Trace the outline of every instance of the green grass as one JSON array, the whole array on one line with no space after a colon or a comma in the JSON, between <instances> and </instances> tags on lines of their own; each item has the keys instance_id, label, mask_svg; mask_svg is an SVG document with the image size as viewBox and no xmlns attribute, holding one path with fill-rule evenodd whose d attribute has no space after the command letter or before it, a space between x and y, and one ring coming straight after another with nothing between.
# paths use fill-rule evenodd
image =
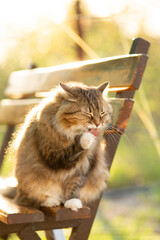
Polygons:
<instances>
[{"instance_id":1,"label":"green grass","mask_svg":"<svg viewBox=\"0 0 160 240\"><path fill-rule=\"evenodd\" d=\"M144 185L149 184L159 181L160 181L160 161L156 151L150 139L145 136L141 139L137 139L133 138L134 140L129 139L127 141L125 137L122 137L121 141L120 141L118 149L115 156L111 170L111 175L108 186L112 188L140 185Z\"/></svg>"}]
</instances>

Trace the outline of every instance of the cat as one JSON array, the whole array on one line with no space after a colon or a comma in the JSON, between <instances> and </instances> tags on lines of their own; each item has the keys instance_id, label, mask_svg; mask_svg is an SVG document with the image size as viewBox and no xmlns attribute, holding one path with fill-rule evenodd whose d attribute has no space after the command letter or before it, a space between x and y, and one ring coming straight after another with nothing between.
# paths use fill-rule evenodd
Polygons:
<instances>
[{"instance_id":1,"label":"cat","mask_svg":"<svg viewBox=\"0 0 160 240\"><path fill-rule=\"evenodd\" d=\"M70 83L66 84L62 83L56 88L50 91L47 97L38 105L32 109L27 116L25 121L14 143L16 161L15 168L15 173L18 183L15 201L22 205L29 205L39 207L43 206L48 207L58 206L62 204L66 207L76 211L84 205L96 200L104 189L109 175L109 171L107 165L104 155L103 142L103 136L104 130L111 120L112 108L107 97L103 96L104 90L108 88L108 82L96 87L89 87L85 85L77 83Z\"/></svg>"}]
</instances>

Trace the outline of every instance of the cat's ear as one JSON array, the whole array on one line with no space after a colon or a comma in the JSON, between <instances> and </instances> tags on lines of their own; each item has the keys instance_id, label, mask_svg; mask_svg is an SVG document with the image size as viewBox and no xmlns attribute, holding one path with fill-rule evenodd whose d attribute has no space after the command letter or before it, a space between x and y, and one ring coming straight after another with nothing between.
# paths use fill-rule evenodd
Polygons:
<instances>
[{"instance_id":1,"label":"cat's ear","mask_svg":"<svg viewBox=\"0 0 160 240\"><path fill-rule=\"evenodd\" d=\"M60 83L61 88L69 94L69 95L74 96L74 93L72 87L69 86L63 83Z\"/></svg>"},{"instance_id":2,"label":"cat's ear","mask_svg":"<svg viewBox=\"0 0 160 240\"><path fill-rule=\"evenodd\" d=\"M106 82L97 87L97 91L98 89L102 94L104 90L109 87L109 82Z\"/></svg>"}]
</instances>

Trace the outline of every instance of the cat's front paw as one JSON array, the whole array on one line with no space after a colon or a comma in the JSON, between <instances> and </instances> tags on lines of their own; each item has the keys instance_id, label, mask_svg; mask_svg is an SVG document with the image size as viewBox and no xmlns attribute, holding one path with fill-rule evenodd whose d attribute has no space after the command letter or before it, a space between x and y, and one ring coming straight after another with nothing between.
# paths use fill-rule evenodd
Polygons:
<instances>
[{"instance_id":1,"label":"cat's front paw","mask_svg":"<svg viewBox=\"0 0 160 240\"><path fill-rule=\"evenodd\" d=\"M85 133L84 133L81 138L80 143L83 149L89 149L93 142L94 142L95 138L95 136L89 132Z\"/></svg>"},{"instance_id":2,"label":"cat's front paw","mask_svg":"<svg viewBox=\"0 0 160 240\"><path fill-rule=\"evenodd\" d=\"M48 207L55 207L60 205L60 201L57 199L51 198L53 197L49 197L45 199L41 204L41 206Z\"/></svg>"},{"instance_id":3,"label":"cat's front paw","mask_svg":"<svg viewBox=\"0 0 160 240\"><path fill-rule=\"evenodd\" d=\"M75 198L65 201L64 206L67 208L69 208L73 210L74 211L76 211L80 208L82 208L82 203L80 199Z\"/></svg>"}]
</instances>

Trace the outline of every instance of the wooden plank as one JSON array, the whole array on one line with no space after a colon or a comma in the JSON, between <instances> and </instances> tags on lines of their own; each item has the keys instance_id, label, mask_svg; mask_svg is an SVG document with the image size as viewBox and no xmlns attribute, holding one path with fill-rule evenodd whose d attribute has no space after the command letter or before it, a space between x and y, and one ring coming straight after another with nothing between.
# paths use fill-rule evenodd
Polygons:
<instances>
[{"instance_id":1,"label":"wooden plank","mask_svg":"<svg viewBox=\"0 0 160 240\"><path fill-rule=\"evenodd\" d=\"M20 240L41 240L37 233L35 232L32 226L29 226L25 228L21 231L17 233L17 237L18 236Z\"/></svg>"},{"instance_id":2,"label":"wooden plank","mask_svg":"<svg viewBox=\"0 0 160 240\"><path fill-rule=\"evenodd\" d=\"M18 124L23 122L28 111L30 109L41 101L41 99L23 99L17 100L13 99L11 100L7 99L0 101L0 123L5 124L10 124L10 125L14 124ZM129 100L123 99L121 99L111 98L110 101L113 108L112 124L113 126L117 126L117 122L119 118L119 115L124 105L124 102Z\"/></svg>"},{"instance_id":3,"label":"wooden plank","mask_svg":"<svg viewBox=\"0 0 160 240\"><path fill-rule=\"evenodd\" d=\"M116 98L111 100L111 103L113 110L112 120L111 124L119 131L124 132L127 126L127 125L131 112L134 102L134 100L130 99L116 99Z\"/></svg>"},{"instance_id":4,"label":"wooden plank","mask_svg":"<svg viewBox=\"0 0 160 240\"><path fill-rule=\"evenodd\" d=\"M5 124L13 125L21 123L23 123L26 115L31 108L39 103L40 103L41 99L27 99L15 100L5 99L0 102L0 123Z\"/></svg>"},{"instance_id":5,"label":"wooden plank","mask_svg":"<svg viewBox=\"0 0 160 240\"><path fill-rule=\"evenodd\" d=\"M130 54L132 55L141 53L143 54L147 54L150 46L150 42L149 42L142 38L135 38L133 42L130 50ZM140 63L138 67L139 68L135 76L135 79L136 85L140 86L142 80L144 69L145 71L146 65L146 60L142 58ZM116 97L121 98L133 98L135 93L135 90L128 90L130 91L117 92Z\"/></svg>"},{"instance_id":6,"label":"wooden plank","mask_svg":"<svg viewBox=\"0 0 160 240\"><path fill-rule=\"evenodd\" d=\"M142 38L135 38L132 44L129 54L133 54L140 53L147 54L150 46L150 42Z\"/></svg>"},{"instance_id":7,"label":"wooden plank","mask_svg":"<svg viewBox=\"0 0 160 240\"><path fill-rule=\"evenodd\" d=\"M55 229L53 230L49 230L45 231L46 239L49 240L65 240L65 235L64 237L63 229Z\"/></svg>"},{"instance_id":8,"label":"wooden plank","mask_svg":"<svg viewBox=\"0 0 160 240\"><path fill-rule=\"evenodd\" d=\"M43 222L44 220L44 213L36 209L20 206L16 204L11 200L2 196L0 196L0 221L1 221L6 224L13 224L22 223L39 222Z\"/></svg>"},{"instance_id":9,"label":"wooden plank","mask_svg":"<svg viewBox=\"0 0 160 240\"><path fill-rule=\"evenodd\" d=\"M126 89L135 89L139 88L134 80L136 74L143 74L139 66L143 57L143 62L147 63L148 56L143 54L133 54L131 55L127 55L111 58L105 58L97 60L93 60L77 62L68 64L45 68L38 68L30 70L25 70L13 72L10 77L8 86L6 89L5 94L14 98L26 96L34 94L36 92L40 92L47 91L54 87L61 82L76 81L81 82L85 82L86 85L92 85L96 86L106 81L110 81L110 91L114 91Z\"/></svg>"},{"instance_id":10,"label":"wooden plank","mask_svg":"<svg viewBox=\"0 0 160 240\"><path fill-rule=\"evenodd\" d=\"M120 99L112 98L110 99L110 103L112 106L113 110L111 122L112 126L117 126L117 121L118 123L119 116L124 104L125 99Z\"/></svg>"},{"instance_id":11,"label":"wooden plank","mask_svg":"<svg viewBox=\"0 0 160 240\"><path fill-rule=\"evenodd\" d=\"M79 224L81 220L78 219L61 221L55 221L55 219L53 217L45 216L45 218L44 222L35 222L31 224L31 223L13 224L7 225L9 224L4 224L4 223L0 221L0 234L12 233L16 233L22 231L26 227L32 225L35 231L47 230L56 229L67 228L71 227L75 227Z\"/></svg>"},{"instance_id":12,"label":"wooden plank","mask_svg":"<svg viewBox=\"0 0 160 240\"><path fill-rule=\"evenodd\" d=\"M82 240L80 239L87 240L88 238L90 233L94 220L95 219L99 204L99 203L101 199L102 195L98 198L98 199L89 204L89 206L91 210L91 218L87 219L83 219L78 226L74 227L72 230L69 240Z\"/></svg>"},{"instance_id":13,"label":"wooden plank","mask_svg":"<svg viewBox=\"0 0 160 240\"><path fill-rule=\"evenodd\" d=\"M106 146L107 146L105 152L106 150L106 156L107 164L110 170L112 163L118 144L121 136L124 133L128 123L133 106L134 102L134 100L130 99L127 100L125 100L123 105L121 106L122 108L119 115L119 119L117 121L117 125L116 125L114 130L112 132L112 129L108 131L107 129L105 136L106 142L107 143Z\"/></svg>"},{"instance_id":14,"label":"wooden plank","mask_svg":"<svg viewBox=\"0 0 160 240\"><path fill-rule=\"evenodd\" d=\"M51 208L43 207L41 209L46 215L51 216L57 221L69 220L74 219L83 219L90 218L91 216L90 209L87 207L83 207L79 209L76 212L62 206L58 206L60 207L55 207Z\"/></svg>"}]
</instances>

